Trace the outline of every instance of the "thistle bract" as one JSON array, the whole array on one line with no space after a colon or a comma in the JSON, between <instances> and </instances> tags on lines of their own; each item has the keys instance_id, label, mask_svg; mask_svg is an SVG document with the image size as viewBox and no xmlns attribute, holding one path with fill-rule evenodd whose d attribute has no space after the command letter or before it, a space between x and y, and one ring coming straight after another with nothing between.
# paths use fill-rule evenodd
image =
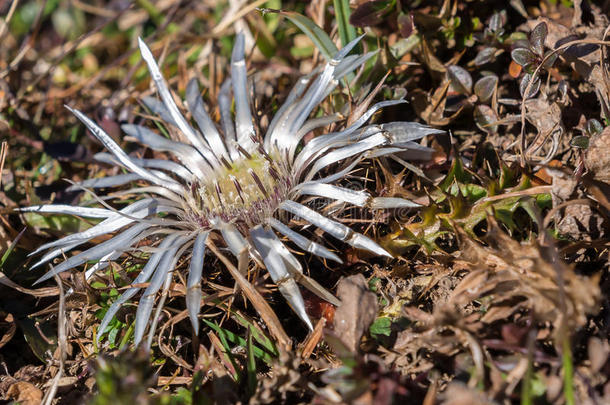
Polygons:
<instances>
[{"instance_id":1,"label":"thistle bract","mask_svg":"<svg viewBox=\"0 0 610 405\"><path fill-rule=\"evenodd\" d=\"M322 245L307 238L281 220L286 212L357 248L387 256L391 256L374 241L331 218L326 217L303 202L315 198L328 199L371 209L415 207L415 203L399 198L372 197L367 191L344 188L336 184L364 160L410 150L426 150L413 141L426 135L442 132L416 123L399 122L377 125L364 125L379 108L404 102L399 100L378 103L341 130L319 136L304 144L303 139L308 132L342 120L339 114L309 119L310 114L330 93L344 76L363 65L374 53L347 56L358 40L342 49L325 65L299 80L266 129L254 128L244 53L244 37L240 34L236 38L231 60L231 77L222 85L218 99L220 126L212 121L205 109L196 80L191 81L186 88L186 100L192 121L182 115L148 47L140 40L140 49L161 99L149 98L143 102L170 127L171 140L139 125L122 125L129 140L166 153L172 160L135 158L127 155L100 127L80 112L69 108L103 144L110 153L96 154L97 160L125 168L129 173L104 178L87 180L73 187L92 189L133 184L132 188L114 195L141 195L139 199L118 210L97 196L100 207L44 205L21 208L22 211L67 214L102 220L86 230L40 246L33 254L46 252L34 266L39 266L102 235L111 234L111 238L70 257L52 268L39 282L92 260L97 263L86 270L87 279L126 252L143 250L138 243L146 238L155 242L145 264L132 285L148 283L139 300L135 324L135 345L140 344L149 324L156 294L169 289L177 261L183 256L191 256L186 283L186 305L196 334L202 294L201 287L207 236L216 232L237 258L245 251L264 265L291 307L308 327L312 328L297 282L326 300L338 305L338 300L315 281L304 274L300 263L282 242L287 239L303 251L341 263L340 257ZM100 336L122 304L137 294L141 288L134 287L126 290L109 308L98 330ZM146 344L150 345L156 322L154 315ZM231 93L235 105L232 113Z\"/></svg>"}]
</instances>

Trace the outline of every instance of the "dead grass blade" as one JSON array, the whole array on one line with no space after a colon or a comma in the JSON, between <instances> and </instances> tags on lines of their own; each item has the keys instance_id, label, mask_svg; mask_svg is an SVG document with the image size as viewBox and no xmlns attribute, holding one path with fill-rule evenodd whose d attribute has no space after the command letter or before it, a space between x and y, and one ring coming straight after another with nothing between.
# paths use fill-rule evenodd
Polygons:
<instances>
[{"instance_id":1,"label":"dead grass blade","mask_svg":"<svg viewBox=\"0 0 610 405\"><path fill-rule=\"evenodd\" d=\"M311 355L313 351L318 344L321 340L323 336L323 331L326 324L326 318L322 317L317 322L313 332L307 338L303 345L303 348L300 356L304 359L308 359Z\"/></svg>"},{"instance_id":2,"label":"dead grass blade","mask_svg":"<svg viewBox=\"0 0 610 405\"><path fill-rule=\"evenodd\" d=\"M7 141L3 141L0 150L0 187L2 183L2 175L6 157L8 154L8 145Z\"/></svg>"},{"instance_id":3,"label":"dead grass blade","mask_svg":"<svg viewBox=\"0 0 610 405\"><path fill-rule=\"evenodd\" d=\"M6 286L14 289L25 294L28 294L39 298L46 297L55 296L59 294L59 289L55 287L49 287L37 289L29 289L22 287L15 283L2 273L0 273L0 283Z\"/></svg>"}]
</instances>

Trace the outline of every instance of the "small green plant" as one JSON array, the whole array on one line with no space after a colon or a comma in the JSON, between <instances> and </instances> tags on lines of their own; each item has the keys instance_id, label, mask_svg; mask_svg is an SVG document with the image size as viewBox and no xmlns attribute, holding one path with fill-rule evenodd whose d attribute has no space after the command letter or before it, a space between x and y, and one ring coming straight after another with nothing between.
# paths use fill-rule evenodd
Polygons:
<instances>
[{"instance_id":1,"label":"small green plant","mask_svg":"<svg viewBox=\"0 0 610 405\"><path fill-rule=\"evenodd\" d=\"M604 128L602 124L598 120L594 119L589 119L586 124L584 129L582 130L583 134L575 136L570 140L570 146L580 149L587 149L589 145L589 140L592 136L600 134Z\"/></svg>"},{"instance_id":2,"label":"small green plant","mask_svg":"<svg viewBox=\"0 0 610 405\"><path fill-rule=\"evenodd\" d=\"M539 67L547 70L551 68L557 59L557 53L551 53L551 51L545 51L545 47L544 43L548 33L548 27L544 21L535 26L531 32L528 39L518 41L511 53L512 60L524 69L525 73L522 78L519 86L522 97L530 98L536 95L540 87L541 82L539 76L534 77L534 71ZM527 88L530 84L532 82L530 90L526 97L525 93Z\"/></svg>"},{"instance_id":3,"label":"small green plant","mask_svg":"<svg viewBox=\"0 0 610 405\"><path fill-rule=\"evenodd\" d=\"M480 158L479 162L475 161L471 169L466 168L460 158L455 159L447 175L429 194L432 203L418 213L419 220L408 224L394 224L394 231L383 238L382 245L395 253L402 252L407 248L413 246L421 246L429 253L441 250L436 242L443 237L453 235L457 226L461 227L472 237L478 239L478 229L490 215L512 233L527 237L528 232L534 231L539 219L539 210L550 207L550 197L548 193L531 194L527 190L533 187L532 176L516 166L508 166L495 155L495 159ZM495 167L491 176L475 172L476 168L484 167L490 160L495 160ZM486 149L482 148L477 155L481 156Z\"/></svg>"}]
</instances>

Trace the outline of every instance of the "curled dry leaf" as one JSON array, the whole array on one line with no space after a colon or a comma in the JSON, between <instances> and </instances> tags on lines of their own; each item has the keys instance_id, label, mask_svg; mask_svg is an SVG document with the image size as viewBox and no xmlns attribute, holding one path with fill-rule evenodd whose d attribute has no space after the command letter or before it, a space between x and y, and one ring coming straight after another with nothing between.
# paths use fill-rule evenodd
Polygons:
<instances>
[{"instance_id":1,"label":"curled dry leaf","mask_svg":"<svg viewBox=\"0 0 610 405\"><path fill-rule=\"evenodd\" d=\"M568 172L556 169L547 168L546 173L552 180L551 196L553 207L558 208L565 207L562 209L557 209L553 217L557 231L562 235L568 236L575 240L585 240L590 241L595 238L599 237L603 237L605 233L603 217L592 208L579 186L580 181Z\"/></svg>"},{"instance_id":2,"label":"curled dry leaf","mask_svg":"<svg viewBox=\"0 0 610 405\"><path fill-rule=\"evenodd\" d=\"M17 403L24 405L36 405L40 404L42 400L43 392L38 388L32 384L28 382L23 381L19 381L11 385L8 389L6 395L7 399L13 399Z\"/></svg>"},{"instance_id":3,"label":"curled dry leaf","mask_svg":"<svg viewBox=\"0 0 610 405\"><path fill-rule=\"evenodd\" d=\"M540 155L537 152L545 148L546 157L549 162L556 153L559 143L559 139L565 131L562 120L562 112L561 108L556 102L552 102L546 99L541 96L535 99L526 100L526 117L529 122L537 128L537 135L528 147L526 152L529 157ZM540 80L537 80L538 84L533 86L537 89L540 85Z\"/></svg>"},{"instance_id":4,"label":"curled dry leaf","mask_svg":"<svg viewBox=\"0 0 610 405\"><path fill-rule=\"evenodd\" d=\"M337 290L337 294L342 304L336 309L334 320L334 331L352 352L357 350L361 337L368 329L374 320L377 314L377 302L376 295L369 291L365 278L359 274L340 279Z\"/></svg>"},{"instance_id":5,"label":"curled dry leaf","mask_svg":"<svg viewBox=\"0 0 610 405\"><path fill-rule=\"evenodd\" d=\"M610 127L606 127L603 131L592 136L589 141L589 146L585 155L585 164L587 169L591 171L595 179L606 183L610 183Z\"/></svg>"}]
</instances>

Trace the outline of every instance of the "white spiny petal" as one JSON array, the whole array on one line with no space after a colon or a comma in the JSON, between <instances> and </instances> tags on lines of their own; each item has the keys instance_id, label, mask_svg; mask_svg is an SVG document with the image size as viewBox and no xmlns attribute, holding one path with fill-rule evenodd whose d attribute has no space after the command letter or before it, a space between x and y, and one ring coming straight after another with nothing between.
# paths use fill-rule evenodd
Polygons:
<instances>
[{"instance_id":1,"label":"white spiny petal","mask_svg":"<svg viewBox=\"0 0 610 405\"><path fill-rule=\"evenodd\" d=\"M225 145L220 134L205 109L203 101L199 93L198 83L196 79L192 79L187 86L186 93L186 97L189 109L203 134L203 135L211 149L216 153L228 159L230 159Z\"/></svg>"},{"instance_id":2,"label":"white spiny petal","mask_svg":"<svg viewBox=\"0 0 610 405\"><path fill-rule=\"evenodd\" d=\"M271 218L269 222L272 227L295 243L300 248L315 255L335 261L342 264L344 262L336 255L323 246L308 239L296 232L291 230L288 226L273 218Z\"/></svg>"},{"instance_id":3,"label":"white spiny petal","mask_svg":"<svg viewBox=\"0 0 610 405\"><path fill-rule=\"evenodd\" d=\"M360 234L353 231L348 227L340 223L327 218L307 207L290 200L286 200L280 204L280 208L289 212L313 224L336 238L341 240L357 248L368 250L376 254L391 257L391 255L376 243L370 239Z\"/></svg>"},{"instance_id":4,"label":"white spiny petal","mask_svg":"<svg viewBox=\"0 0 610 405\"><path fill-rule=\"evenodd\" d=\"M209 163L214 165L218 163L216 158L212 151L207 148L200 137L192 128L180 112L174 101L170 91L148 46L143 42L141 38L138 38L139 45L142 57L146 63L150 72L152 78L162 99L164 104L175 123L189 141L206 159Z\"/></svg>"},{"instance_id":5,"label":"white spiny petal","mask_svg":"<svg viewBox=\"0 0 610 405\"><path fill-rule=\"evenodd\" d=\"M107 218L110 216L114 215L114 211L102 208L97 208L83 207L68 205L54 204L52 205L38 205L18 208L15 210L22 212L33 212L41 214L44 213L57 214L74 215L89 218Z\"/></svg>"},{"instance_id":6,"label":"white spiny petal","mask_svg":"<svg viewBox=\"0 0 610 405\"><path fill-rule=\"evenodd\" d=\"M205 253L205 245L209 232L202 232L197 237L194 243L187 282L186 302L190 320L196 335L198 334L199 324L197 315L199 314L202 296L201 285L201 278Z\"/></svg>"},{"instance_id":7,"label":"white spiny petal","mask_svg":"<svg viewBox=\"0 0 610 405\"><path fill-rule=\"evenodd\" d=\"M237 139L239 145L248 151L252 151L255 147L251 137L255 135L249 103L249 98L247 92L247 72L245 58L245 39L243 33L239 33L236 37L231 59L231 78L233 89L235 104L235 120Z\"/></svg>"},{"instance_id":8,"label":"white spiny petal","mask_svg":"<svg viewBox=\"0 0 610 405\"><path fill-rule=\"evenodd\" d=\"M166 237L160 245L158 251L152 254L144 267L140 272L132 284L136 285L142 283L147 282L148 280L155 270L160 261L164 256L168 247L173 243L178 236L177 233ZM99 343L101 335L105 330L120 307L138 292L141 288L134 287L127 290L109 307L98 329L97 338Z\"/></svg>"},{"instance_id":9,"label":"white spiny petal","mask_svg":"<svg viewBox=\"0 0 610 405\"><path fill-rule=\"evenodd\" d=\"M278 286L279 291L281 292L297 315L304 321L311 331L313 327L305 310L305 305L301 294L293 277L287 269L285 260L277 250L278 246L274 241L277 240L274 234L271 231L263 229L260 225L250 231L251 236L256 249L260 254L273 280Z\"/></svg>"}]
</instances>

